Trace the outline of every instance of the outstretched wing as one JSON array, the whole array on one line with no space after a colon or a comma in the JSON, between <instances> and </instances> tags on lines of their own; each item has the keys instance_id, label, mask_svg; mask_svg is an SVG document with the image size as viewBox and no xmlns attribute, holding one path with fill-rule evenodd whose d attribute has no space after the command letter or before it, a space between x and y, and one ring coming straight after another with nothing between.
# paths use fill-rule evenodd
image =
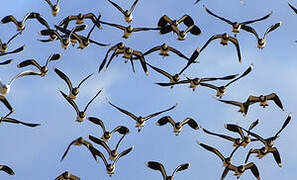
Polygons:
<instances>
[{"instance_id":1,"label":"outstretched wing","mask_svg":"<svg viewBox=\"0 0 297 180\"><path fill-rule=\"evenodd\" d=\"M161 163L153 161L149 161L145 163L147 167L151 168L151 169L160 171L163 177L163 179L166 179L167 176L166 171L164 167Z\"/></svg>"},{"instance_id":2,"label":"outstretched wing","mask_svg":"<svg viewBox=\"0 0 297 180\"><path fill-rule=\"evenodd\" d=\"M152 114L145 117L144 118L145 121L158 115L165 112L169 111L173 109L178 105L176 104L171 107L162 111L157 112Z\"/></svg>"},{"instance_id":3,"label":"outstretched wing","mask_svg":"<svg viewBox=\"0 0 297 180\"><path fill-rule=\"evenodd\" d=\"M106 131L105 126L102 120L99 119L94 117L88 117L87 119L95 124L99 125L102 129L105 133Z\"/></svg>"},{"instance_id":4,"label":"outstretched wing","mask_svg":"<svg viewBox=\"0 0 297 180\"><path fill-rule=\"evenodd\" d=\"M292 115L292 113L290 113L282 126L280 130L276 133L274 137L277 138L283 129L287 126L291 119Z\"/></svg>"},{"instance_id":5,"label":"outstretched wing","mask_svg":"<svg viewBox=\"0 0 297 180\"><path fill-rule=\"evenodd\" d=\"M110 102L108 102L109 104L113 106L113 107L117 109L121 112L129 116L135 120L137 121L138 118L133 114L121 108L114 105Z\"/></svg>"},{"instance_id":6,"label":"outstretched wing","mask_svg":"<svg viewBox=\"0 0 297 180\"><path fill-rule=\"evenodd\" d=\"M224 162L225 162L225 157L216 149L205 144L198 142L197 141L198 144L207 150L215 154Z\"/></svg>"},{"instance_id":7,"label":"outstretched wing","mask_svg":"<svg viewBox=\"0 0 297 180\"><path fill-rule=\"evenodd\" d=\"M186 124L187 124L192 128L196 130L200 128L199 127L197 123L194 119L190 118L186 118L185 120L181 122L181 124L182 126Z\"/></svg>"},{"instance_id":8,"label":"outstretched wing","mask_svg":"<svg viewBox=\"0 0 297 180\"><path fill-rule=\"evenodd\" d=\"M110 0L108 0L113 6L117 8L120 12L124 14L125 13L123 9L118 5L112 1Z\"/></svg>"},{"instance_id":9,"label":"outstretched wing","mask_svg":"<svg viewBox=\"0 0 297 180\"><path fill-rule=\"evenodd\" d=\"M18 124L22 124L29 127L35 127L40 125L41 124L29 123L21 122L21 121L11 118L6 117L2 117L0 121L14 123Z\"/></svg>"},{"instance_id":10,"label":"outstretched wing","mask_svg":"<svg viewBox=\"0 0 297 180\"><path fill-rule=\"evenodd\" d=\"M70 92L71 91L73 87L71 82L69 78L68 78L66 74L63 73L63 72L56 68L54 68L54 70L60 78L64 80L67 84L69 88Z\"/></svg>"},{"instance_id":11,"label":"outstretched wing","mask_svg":"<svg viewBox=\"0 0 297 180\"><path fill-rule=\"evenodd\" d=\"M284 111L283 105L282 105L281 101L277 95L278 94L273 93L271 94L270 94L266 96L267 100L273 100L278 107L279 107Z\"/></svg>"}]
</instances>

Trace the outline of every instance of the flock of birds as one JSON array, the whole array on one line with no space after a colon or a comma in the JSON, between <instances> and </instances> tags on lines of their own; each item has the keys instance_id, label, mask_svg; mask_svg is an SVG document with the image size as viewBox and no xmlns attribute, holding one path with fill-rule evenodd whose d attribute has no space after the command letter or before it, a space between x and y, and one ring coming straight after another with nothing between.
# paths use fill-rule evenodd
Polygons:
<instances>
[{"instance_id":1,"label":"flock of birds","mask_svg":"<svg viewBox=\"0 0 297 180\"><path fill-rule=\"evenodd\" d=\"M216 96L218 101L240 107L239 112L247 116L249 106L257 103L264 108L268 106L268 102L272 100L280 109L284 111L282 103L277 94L273 93L267 95L253 96L249 96L244 102L240 102L231 100L222 100L228 86L248 75L253 70L254 66L252 63L241 75L237 74L228 75L220 77L202 77L191 78L185 75L183 80L181 76L188 67L194 63L198 63L197 58L212 41L216 39L220 39L223 46L227 46L229 41L235 46L239 63L243 62L242 61L239 42L235 36L242 30L254 34L257 40L257 47L261 49L265 48L267 35L281 26L281 21L269 26L261 39L256 30L250 26L253 23L262 21L270 17L272 12L260 18L243 22L233 22L214 13L204 6L205 11L210 15L223 21L231 25L234 36L226 33L213 35L201 48L197 48L189 58L178 50L170 46L165 43L154 47L144 52L133 49L120 42L110 47L99 67L99 74L103 69L107 70L112 60L122 54L126 63L130 61L133 71L135 72L134 62L139 61L144 72L148 76L148 67L153 70L169 79L168 83L163 82L155 84L171 88L179 84L189 84L189 87L194 91L199 85L216 90ZM172 19L166 15L162 16L157 24L157 27L145 27L135 28L130 25L133 19L132 14L139 0L134 2L129 10L122 9L119 5L112 1L107 1L124 15L124 19L129 25L125 26L103 21L101 19L101 14L96 15L92 13L66 16L58 25L55 25L53 29L39 13L33 12L26 14L24 18L18 22L12 14L1 19L0 24L15 23L18 32L5 43L0 40L0 56L5 56L10 54L19 53L25 49L25 45L11 51L7 51L10 43L17 37L22 35L28 20L36 20L45 28L38 33L42 36L49 37L46 39L39 39L40 42L45 43L56 41L60 41L62 48L67 49L70 44L74 45L79 44L77 49L82 49L87 48L91 43L103 47L111 45L90 39L94 28L101 29L105 26L111 26L124 32L122 38L126 39L130 37L133 32L148 31L157 31L162 35L172 32L177 35L177 41L185 40L189 33L195 36L201 35L201 29L195 23L191 16L185 15L178 19ZM172 125L174 134L178 135L181 131L183 126L187 125L194 130L202 129L207 134L219 137L227 140L233 142L234 149L229 156L222 155L218 149L198 141L197 142L202 148L215 154L221 159L224 167L221 179L225 178L229 171L233 171L235 176L238 178L247 170L251 170L256 179L260 179L260 174L255 162L249 162L250 154L256 154L256 157L262 158L271 152L279 168L282 166L281 157L277 149L274 145L274 141L279 138L280 133L290 122L292 115L290 112L280 130L271 137L265 138L251 130L259 123L259 119L252 123L248 129L234 124L226 124L224 128L237 134L241 137L233 137L213 132L208 130L201 126L193 119L189 117L180 122L176 122L171 116L167 116L161 117L156 121L156 125L162 126L168 123ZM122 157L128 154L133 150L134 146L120 152L118 150L121 143L130 131L127 127L120 125L110 131L106 130L105 126L103 121L96 117L87 117L86 111L91 104L101 93L102 89L98 91L82 111L78 106L75 101L79 93L79 89L94 73L90 74L82 79L76 87L74 87L69 77L58 68L54 68L55 73L63 80L65 81L69 89L68 94L60 90L61 94L65 99L74 109L76 113L76 121L81 122L86 119L102 128L104 134L100 137L89 135L87 140L82 137L80 137L71 142L62 156L61 161L66 157L72 145L80 146L83 145L88 149L97 163L99 156L105 165L107 174L111 175L115 173L115 164ZM61 59L61 54L52 54L46 61L44 66L40 65L36 60L32 59L26 60L18 64L16 68L23 68L27 66L34 66L39 70L27 70L17 74L7 85L0 81L0 100L7 108L9 112L1 118L0 122L19 123L26 126L33 127L39 126L41 124L28 123L17 120L10 117L14 111L14 109L4 95L10 92L11 84L18 79L25 76L39 76L43 77L47 75L49 70L48 65L54 61ZM152 65L146 61L145 57L156 51L160 51L159 55L166 57L171 52L185 60L185 65L177 74L171 74L160 68ZM108 101L111 106L135 121L139 133L144 126L146 121L171 110L175 108L177 104L146 116L136 115L123 108ZM235 152L241 147L245 147L254 141L259 141L263 143L263 147L251 148L247 154L245 162L241 165L233 165L232 158ZM149 161L144 163L150 168L161 172L164 180L172 180L176 172L185 170L191 167L189 163L182 164L177 167L169 177L166 172L165 168L161 163L153 161ZM67 171L58 177L55 180L76 180L81 179ZM52 14L55 17L60 12L59 0L54 4L48 0L44 0L50 5ZM118 133L122 135L114 149L108 143L114 133ZM92 26L86 37L78 34L80 32L86 30L87 26L84 22L91 19ZM208 82L218 80L230 80L225 85L216 86ZM10 167L1 164L0 169L13 176L14 172ZM108 154L108 159L98 148L94 147L94 143L100 145ZM9 59L0 63L0 65L6 65L11 63L13 59ZM179 25L183 23L187 28L184 30L179 29ZM289 5L297 14L297 9L290 4ZM73 21L78 26L69 27Z\"/></svg>"}]
</instances>

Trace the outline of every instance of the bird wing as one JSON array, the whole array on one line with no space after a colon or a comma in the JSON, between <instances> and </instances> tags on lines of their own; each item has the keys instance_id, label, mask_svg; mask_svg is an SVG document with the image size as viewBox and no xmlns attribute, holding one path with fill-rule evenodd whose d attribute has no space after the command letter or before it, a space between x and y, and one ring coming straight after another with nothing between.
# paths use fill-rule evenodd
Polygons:
<instances>
[{"instance_id":1,"label":"bird wing","mask_svg":"<svg viewBox=\"0 0 297 180\"><path fill-rule=\"evenodd\" d=\"M95 143L100 145L105 149L106 149L109 155L111 155L111 150L107 144L102 140L95 137L91 135L90 134L88 138Z\"/></svg>"},{"instance_id":2,"label":"bird wing","mask_svg":"<svg viewBox=\"0 0 297 180\"><path fill-rule=\"evenodd\" d=\"M26 67L27 66L32 65L36 67L41 71L41 66L33 59L28 59L30 60L26 60L22 62L17 65L18 68Z\"/></svg>"},{"instance_id":3,"label":"bird wing","mask_svg":"<svg viewBox=\"0 0 297 180\"><path fill-rule=\"evenodd\" d=\"M152 169L155 170L156 170L160 171L163 177L163 179L166 179L167 176L166 171L164 167L161 163L153 161L148 161L147 163L146 161L146 166L147 166Z\"/></svg>"},{"instance_id":4,"label":"bird wing","mask_svg":"<svg viewBox=\"0 0 297 180\"><path fill-rule=\"evenodd\" d=\"M0 165L0 170L2 170L7 173L11 175L14 175L15 174L13 170L9 167L5 165Z\"/></svg>"},{"instance_id":5,"label":"bird wing","mask_svg":"<svg viewBox=\"0 0 297 180\"><path fill-rule=\"evenodd\" d=\"M266 35L271 32L278 28L278 26L279 28L282 23L281 21L269 27L264 34L263 39L265 39Z\"/></svg>"},{"instance_id":6,"label":"bird wing","mask_svg":"<svg viewBox=\"0 0 297 180\"><path fill-rule=\"evenodd\" d=\"M0 63L0 65L6 65L11 63L12 61L12 59L11 59L4 61Z\"/></svg>"},{"instance_id":7,"label":"bird wing","mask_svg":"<svg viewBox=\"0 0 297 180\"><path fill-rule=\"evenodd\" d=\"M201 87L202 86L208 87L213 89L218 90L218 87L214 85L206 83L200 83Z\"/></svg>"},{"instance_id":8,"label":"bird wing","mask_svg":"<svg viewBox=\"0 0 297 180\"><path fill-rule=\"evenodd\" d=\"M134 146L133 146L129 148L120 153L115 159L113 163L114 165L119 159L120 158L126 155L134 149Z\"/></svg>"},{"instance_id":9,"label":"bird wing","mask_svg":"<svg viewBox=\"0 0 297 180\"><path fill-rule=\"evenodd\" d=\"M68 152L71 146L76 143L79 139L78 137L77 139L76 139L69 144L66 150L62 156L61 160L59 161L62 161L64 159Z\"/></svg>"},{"instance_id":10,"label":"bird wing","mask_svg":"<svg viewBox=\"0 0 297 180\"><path fill-rule=\"evenodd\" d=\"M113 106L113 107L117 109L121 112L129 116L135 120L137 121L137 117L133 114L125 110L114 105L110 102L108 102L109 104Z\"/></svg>"},{"instance_id":11,"label":"bird wing","mask_svg":"<svg viewBox=\"0 0 297 180\"><path fill-rule=\"evenodd\" d=\"M7 23L12 22L17 25L18 23L18 21L13 17L15 16L10 15L5 17L0 21L1 24L3 24Z\"/></svg>"},{"instance_id":12,"label":"bird wing","mask_svg":"<svg viewBox=\"0 0 297 180\"><path fill-rule=\"evenodd\" d=\"M172 47L168 46L168 49L179 56L185 59L189 60L189 58L187 57L179 51L176 49Z\"/></svg>"},{"instance_id":13,"label":"bird wing","mask_svg":"<svg viewBox=\"0 0 297 180\"><path fill-rule=\"evenodd\" d=\"M96 156L100 156L104 163L107 168L108 164L107 161L104 155L94 147L93 146L89 146L91 147L89 148L93 155L94 154Z\"/></svg>"},{"instance_id":14,"label":"bird wing","mask_svg":"<svg viewBox=\"0 0 297 180\"><path fill-rule=\"evenodd\" d=\"M22 124L26 126L33 127L39 126L41 124L28 123L22 122L12 118L4 117L3 116L0 121L9 122L11 123Z\"/></svg>"},{"instance_id":15,"label":"bird wing","mask_svg":"<svg viewBox=\"0 0 297 180\"><path fill-rule=\"evenodd\" d=\"M245 169L250 169L255 177L259 180L260 180L260 177L259 172L257 166L253 163L252 162L246 165L244 165Z\"/></svg>"},{"instance_id":16,"label":"bird wing","mask_svg":"<svg viewBox=\"0 0 297 180\"><path fill-rule=\"evenodd\" d=\"M239 107L243 106L243 103L235 101L231 101L218 99L218 101L220 101L224 103L234 105Z\"/></svg>"},{"instance_id":17,"label":"bird wing","mask_svg":"<svg viewBox=\"0 0 297 180\"><path fill-rule=\"evenodd\" d=\"M79 83L78 88L90 77L95 73L93 73L89 75L85 78Z\"/></svg>"},{"instance_id":18,"label":"bird wing","mask_svg":"<svg viewBox=\"0 0 297 180\"><path fill-rule=\"evenodd\" d=\"M11 106L10 104L5 97L5 96L0 95L0 100L12 113L14 110Z\"/></svg>"},{"instance_id":19,"label":"bird wing","mask_svg":"<svg viewBox=\"0 0 297 180\"><path fill-rule=\"evenodd\" d=\"M241 137L242 138L244 138L245 137L241 127L237 125L233 124L225 124L225 128L230 131L238 133Z\"/></svg>"},{"instance_id":20,"label":"bird wing","mask_svg":"<svg viewBox=\"0 0 297 180\"><path fill-rule=\"evenodd\" d=\"M169 116L165 116L161 118L156 122L156 125L160 126L164 125L168 122L173 126L175 126L175 123L173 119Z\"/></svg>"},{"instance_id":21,"label":"bird wing","mask_svg":"<svg viewBox=\"0 0 297 180\"><path fill-rule=\"evenodd\" d=\"M165 27L168 23L171 24L172 22L172 21L167 15L163 15L159 20L158 23L158 27Z\"/></svg>"},{"instance_id":22,"label":"bird wing","mask_svg":"<svg viewBox=\"0 0 297 180\"><path fill-rule=\"evenodd\" d=\"M229 136L221 134L214 133L207 130L203 128L202 129L205 133L217 136L230 141L234 142L235 140L236 139Z\"/></svg>"},{"instance_id":23,"label":"bird wing","mask_svg":"<svg viewBox=\"0 0 297 180\"><path fill-rule=\"evenodd\" d=\"M242 60L241 56L240 47L238 41L236 38L229 36L229 41L230 41L234 44L236 48L239 61L241 64Z\"/></svg>"},{"instance_id":24,"label":"bird wing","mask_svg":"<svg viewBox=\"0 0 297 180\"><path fill-rule=\"evenodd\" d=\"M0 56L2 56L6 55L20 52L24 50L25 46L26 45L24 45L20 47L15 50L14 50L10 52L0 53Z\"/></svg>"},{"instance_id":25,"label":"bird wing","mask_svg":"<svg viewBox=\"0 0 297 180\"><path fill-rule=\"evenodd\" d=\"M297 9L294 7L289 3L287 4L289 5L292 10L293 8L293 10L297 15Z\"/></svg>"},{"instance_id":26,"label":"bird wing","mask_svg":"<svg viewBox=\"0 0 297 180\"><path fill-rule=\"evenodd\" d=\"M240 79L245 76L251 72L253 68L253 64L251 64L248 68L247 70L246 68L246 70L242 75L231 81L227 84L224 86L226 87L233 83L234 82Z\"/></svg>"},{"instance_id":27,"label":"bird wing","mask_svg":"<svg viewBox=\"0 0 297 180\"><path fill-rule=\"evenodd\" d=\"M268 151L272 153L274 158L280 168L282 166L281 159L279 152L277 149L277 148L274 147L270 150Z\"/></svg>"},{"instance_id":28,"label":"bird wing","mask_svg":"<svg viewBox=\"0 0 297 180\"><path fill-rule=\"evenodd\" d=\"M127 127L123 126L118 126L112 130L111 133L117 132L123 135L125 135L129 133L130 131Z\"/></svg>"},{"instance_id":29,"label":"bird wing","mask_svg":"<svg viewBox=\"0 0 297 180\"><path fill-rule=\"evenodd\" d=\"M205 49L209 43L213 40L220 38L222 38L222 34L217 34L219 35L213 35L203 46L200 50L199 53L203 51L203 49Z\"/></svg>"},{"instance_id":30,"label":"bird wing","mask_svg":"<svg viewBox=\"0 0 297 180\"><path fill-rule=\"evenodd\" d=\"M152 114L145 117L144 118L145 121L156 116L160 114L171 110L175 108L178 104L176 104L171 107L162 111L157 112Z\"/></svg>"},{"instance_id":31,"label":"bird wing","mask_svg":"<svg viewBox=\"0 0 297 180\"><path fill-rule=\"evenodd\" d=\"M186 124L187 124L192 128L196 130L200 128L199 127L197 123L194 119L190 118L186 118L185 120L181 122L181 126L182 126Z\"/></svg>"},{"instance_id":32,"label":"bird wing","mask_svg":"<svg viewBox=\"0 0 297 180\"><path fill-rule=\"evenodd\" d=\"M245 25L246 24L250 24L255 22L264 20L271 16L272 14L272 12L271 12L265 16L258 19L247 21L241 23L239 24Z\"/></svg>"},{"instance_id":33,"label":"bird wing","mask_svg":"<svg viewBox=\"0 0 297 180\"><path fill-rule=\"evenodd\" d=\"M237 74L233 75L230 75L222 77L214 78L201 78L201 80L199 81L203 82L207 81L222 80L228 80L233 79L239 75Z\"/></svg>"},{"instance_id":34,"label":"bird wing","mask_svg":"<svg viewBox=\"0 0 297 180\"><path fill-rule=\"evenodd\" d=\"M97 93L88 103L85 108L83 112L87 112L86 111L88 107L97 96L101 93L102 89L100 89Z\"/></svg>"},{"instance_id":35,"label":"bird wing","mask_svg":"<svg viewBox=\"0 0 297 180\"><path fill-rule=\"evenodd\" d=\"M87 119L95 124L99 125L102 129L105 133L106 131L105 126L102 120L99 119L94 117L88 117Z\"/></svg>"},{"instance_id":36,"label":"bird wing","mask_svg":"<svg viewBox=\"0 0 297 180\"><path fill-rule=\"evenodd\" d=\"M246 25L242 25L241 28L242 29L250 33L254 34L257 39L258 41L259 39L259 37L256 31L254 31L256 30L251 27Z\"/></svg>"},{"instance_id":37,"label":"bird wing","mask_svg":"<svg viewBox=\"0 0 297 180\"><path fill-rule=\"evenodd\" d=\"M280 130L276 133L274 137L277 138L283 129L287 126L291 119L292 115L292 113L290 113L282 126Z\"/></svg>"},{"instance_id":38,"label":"bird wing","mask_svg":"<svg viewBox=\"0 0 297 180\"><path fill-rule=\"evenodd\" d=\"M19 32L13 36L7 41L7 45L15 38L23 32L21 31Z\"/></svg>"},{"instance_id":39,"label":"bird wing","mask_svg":"<svg viewBox=\"0 0 297 180\"><path fill-rule=\"evenodd\" d=\"M197 141L198 144L207 150L215 154L224 162L225 161L225 157L216 149L212 147L202 143L198 142Z\"/></svg>"},{"instance_id":40,"label":"bird wing","mask_svg":"<svg viewBox=\"0 0 297 180\"><path fill-rule=\"evenodd\" d=\"M232 22L228 20L213 13L204 6L203 7L207 13L211 14L211 15L220 19L226 22L227 23L232 25L233 23Z\"/></svg>"},{"instance_id":41,"label":"bird wing","mask_svg":"<svg viewBox=\"0 0 297 180\"><path fill-rule=\"evenodd\" d=\"M284 109L280 99L277 95L278 94L272 93L266 96L267 100L273 100L277 106L281 108L283 111Z\"/></svg>"},{"instance_id":42,"label":"bird wing","mask_svg":"<svg viewBox=\"0 0 297 180\"><path fill-rule=\"evenodd\" d=\"M63 96L68 102L68 103L72 104L71 105L75 110L78 115L79 115L80 112L76 104L72 99L68 98L66 94L61 91L60 92Z\"/></svg>"},{"instance_id":43,"label":"bird wing","mask_svg":"<svg viewBox=\"0 0 297 180\"><path fill-rule=\"evenodd\" d=\"M112 1L111 0L107 0L115 7L123 14L125 14L124 10L118 5Z\"/></svg>"},{"instance_id":44,"label":"bird wing","mask_svg":"<svg viewBox=\"0 0 297 180\"><path fill-rule=\"evenodd\" d=\"M151 65L147 63L146 62L147 65L156 71L170 79L172 79L173 76L165 71L156 67Z\"/></svg>"},{"instance_id":45,"label":"bird wing","mask_svg":"<svg viewBox=\"0 0 297 180\"><path fill-rule=\"evenodd\" d=\"M138 1L139 0L135 0L135 1L132 5L130 9L131 14L133 12Z\"/></svg>"},{"instance_id":46,"label":"bird wing","mask_svg":"<svg viewBox=\"0 0 297 180\"><path fill-rule=\"evenodd\" d=\"M220 180L224 180L224 179L228 173L229 172L229 168L227 167L226 166L223 172Z\"/></svg>"},{"instance_id":47,"label":"bird wing","mask_svg":"<svg viewBox=\"0 0 297 180\"><path fill-rule=\"evenodd\" d=\"M189 163L184 163L186 164L182 164L177 167L176 167L171 176L173 177L176 172L182 171L187 169L191 166L190 165Z\"/></svg>"},{"instance_id":48,"label":"bird wing","mask_svg":"<svg viewBox=\"0 0 297 180\"><path fill-rule=\"evenodd\" d=\"M37 71L24 71L18 74L11 80L9 84L11 85L15 80L21 77L31 75L39 75L39 77L41 73Z\"/></svg>"},{"instance_id":49,"label":"bird wing","mask_svg":"<svg viewBox=\"0 0 297 180\"><path fill-rule=\"evenodd\" d=\"M73 88L72 84L70 80L67 76L67 75L63 73L63 72L56 68L54 68L54 70L60 78L64 80L67 84L69 88L70 92Z\"/></svg>"}]
</instances>

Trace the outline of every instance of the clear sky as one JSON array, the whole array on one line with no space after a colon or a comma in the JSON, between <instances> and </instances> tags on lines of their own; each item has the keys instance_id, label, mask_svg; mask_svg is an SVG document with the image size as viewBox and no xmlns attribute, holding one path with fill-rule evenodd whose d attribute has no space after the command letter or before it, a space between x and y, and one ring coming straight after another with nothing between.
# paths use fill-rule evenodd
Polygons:
<instances>
[{"instance_id":1,"label":"clear sky","mask_svg":"<svg viewBox=\"0 0 297 180\"><path fill-rule=\"evenodd\" d=\"M161 36L157 31L135 32L128 40L121 38L123 31L104 25L102 31L96 28L90 38L100 42L114 44L122 41L129 47L143 52L155 46L165 43L179 50L189 57L196 48L200 48L214 34L231 33L231 26L205 12L203 5L215 13L233 21L244 21L262 17L272 11L272 16L265 20L251 25L262 36L267 28L273 24L282 21L281 27L267 35L267 44L263 50L258 49L256 39L252 34L243 31L237 36L242 54L242 64L238 62L235 47L231 44L223 48L218 39L211 43L198 58L200 64L191 65L184 73L190 77L214 77L242 73L250 64L254 63L254 69L249 75L230 86L222 99L244 101L250 95L266 95L273 92L278 94L285 108L284 113L273 102L269 102L270 106L264 109L256 105L251 106L246 117L237 112L238 108L220 102L215 99L215 91L204 87L198 87L194 92L185 85L177 85L172 89L155 85L154 82L168 82L168 79L150 69L146 77L139 63L135 63L136 74L132 72L130 64L125 64L121 55L114 59L107 71L98 73L98 69L109 47L100 47L93 44L82 51L71 46L66 50L61 48L60 42L41 43L36 40L44 38L37 33L45 27L33 20L28 20L24 32L11 43L9 49L11 50L25 44L25 50L18 54L1 57L1 61L13 58L12 64L1 66L0 77L3 82L8 82L18 73L24 70L34 70L33 67L18 69L16 65L26 59L34 59L42 65L52 53L62 53L61 60L50 63L48 76L43 77L34 76L17 79L13 84L10 93L5 96L16 111L11 117L25 122L40 123L39 127L31 128L20 125L2 123L0 127L1 146L0 153L0 163L10 166L15 172L14 177L0 172L0 179L24 180L53 179L67 170L85 180L110 179L106 173L104 164L100 158L97 164L85 147L72 146L64 161L59 161L70 142L81 136L85 138L90 134L99 138L102 134L102 130L87 120L81 123L75 122L76 115L74 110L58 91L68 92L66 84L53 70L55 66L69 76L74 85L93 71L93 76L82 86L76 102L81 110L102 87L103 91L88 108L87 115L97 117L104 121L108 130L120 125L126 125L131 132L126 136L119 149L124 150L134 145L134 150L117 162L113 180L139 179L161 179L161 174L146 167L144 162L152 160L163 163L169 175L181 163L190 163L190 169L176 173L175 179L219 179L223 171L222 162L218 157L199 146L197 140L216 148L226 156L233 150L232 143L206 134L200 130L194 131L185 125L179 136L175 136L170 125L159 127L154 124L161 116L170 115L175 121L181 121L190 116L200 125L209 130L236 136L223 128L225 123L234 123L247 128L256 118L261 121L254 131L266 137L273 136L279 129L290 112L294 115L292 121L275 142L281 156L283 167L279 168L270 153L260 160L253 155L249 158L259 168L261 179L292 179L295 175L297 157L295 112L297 102L295 77L297 77L296 46L297 15L290 9L286 1L267 1L245 0L243 5L239 0L221 1L208 1L202 0L194 6L194 0L180 1L165 0L161 1L152 0L146 1L140 0L136 6L132 23L133 27L156 27L160 17L166 14L173 19L177 19L186 14L190 15L203 33L199 36L188 35L186 41L177 41L177 36L171 33ZM127 26L121 13L105 0L96 0L72 1L60 0L60 12L56 17L52 16L48 5L45 1L27 0L3 1L0 10L0 18L13 14L18 19L23 18L27 12L40 12L52 27L67 16L91 12L97 15L101 11L103 21L119 24ZM147 121L142 131L138 133L133 120L116 110L106 102L106 98L116 105L138 115L144 116L179 103L175 109ZM185 61L172 53L164 59L155 52L145 57L146 61L171 73L175 73L185 66ZM234 165L242 164L250 148L262 148L262 143L254 143L237 151L233 158ZM16 33L16 26L10 23L0 25L0 39L5 42ZM129 9L134 1L125 1L113 0L125 9ZM111 138L110 144L113 148L120 137L117 133ZM240 178L248 180L254 179L252 172L248 171ZM1 104L2 117L8 110ZM107 152L98 145L94 145L107 156ZM232 172L225 179L235 179ZM86 20L89 30L92 25L91 21ZM218 85L226 83L219 81L214 83ZM75 22L71 22L68 27L73 27ZM291 2L296 8L297 2ZM88 31L81 32L86 35Z\"/></svg>"}]
</instances>

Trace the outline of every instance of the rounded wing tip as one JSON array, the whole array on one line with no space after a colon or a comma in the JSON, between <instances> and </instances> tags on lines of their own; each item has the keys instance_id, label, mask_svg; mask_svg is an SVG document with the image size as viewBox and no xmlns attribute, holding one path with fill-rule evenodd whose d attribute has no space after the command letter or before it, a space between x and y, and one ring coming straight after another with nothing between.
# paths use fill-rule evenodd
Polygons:
<instances>
[{"instance_id":1,"label":"rounded wing tip","mask_svg":"<svg viewBox=\"0 0 297 180\"><path fill-rule=\"evenodd\" d=\"M160 126L160 124L158 122L154 123L158 126Z\"/></svg>"},{"instance_id":2,"label":"rounded wing tip","mask_svg":"<svg viewBox=\"0 0 297 180\"><path fill-rule=\"evenodd\" d=\"M291 117L292 117L292 112L290 112L288 116Z\"/></svg>"},{"instance_id":3,"label":"rounded wing tip","mask_svg":"<svg viewBox=\"0 0 297 180\"><path fill-rule=\"evenodd\" d=\"M277 22L280 24L278 25L282 25L282 21Z\"/></svg>"},{"instance_id":4,"label":"rounded wing tip","mask_svg":"<svg viewBox=\"0 0 297 180\"><path fill-rule=\"evenodd\" d=\"M254 68L254 64L252 63L250 66L251 70L252 69Z\"/></svg>"},{"instance_id":5,"label":"rounded wing tip","mask_svg":"<svg viewBox=\"0 0 297 180\"><path fill-rule=\"evenodd\" d=\"M201 142L197 140L197 142L196 140L197 144L201 145Z\"/></svg>"}]
</instances>

